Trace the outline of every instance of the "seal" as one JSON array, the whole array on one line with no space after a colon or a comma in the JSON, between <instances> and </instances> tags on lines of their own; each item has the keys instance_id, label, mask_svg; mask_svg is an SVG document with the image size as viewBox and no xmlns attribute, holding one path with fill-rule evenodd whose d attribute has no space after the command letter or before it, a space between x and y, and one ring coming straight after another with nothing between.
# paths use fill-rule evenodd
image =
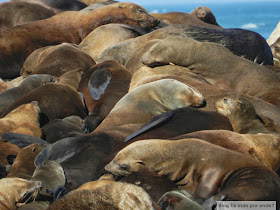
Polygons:
<instances>
[{"instance_id":1,"label":"seal","mask_svg":"<svg viewBox=\"0 0 280 210\"><path fill-rule=\"evenodd\" d=\"M142 188L135 185L126 183L118 182L113 182L100 187L99 187L94 190L75 190L67 194L61 198L50 205L49 209L51 210L64 208L67 209L76 209L80 208L83 209L87 209L91 206L94 206L94 208L105 209L118 209L122 210L129 209L138 209L136 210L144 209L151 210L155 209L153 202L149 195Z\"/></svg>"},{"instance_id":2,"label":"seal","mask_svg":"<svg viewBox=\"0 0 280 210\"><path fill-rule=\"evenodd\" d=\"M68 43L64 43L53 46L49 46L37 49L30 54L26 59L21 69L20 74L22 76L27 76L31 74L46 74L54 76L59 77L65 73L74 70L80 69L84 72L86 71L94 65L95 65L95 61L87 54L80 50L78 46L74 44Z\"/></svg>"},{"instance_id":3,"label":"seal","mask_svg":"<svg viewBox=\"0 0 280 210\"><path fill-rule=\"evenodd\" d=\"M243 98L223 98L215 102L215 107L217 112L227 117L230 121L232 125L235 132L242 133L249 133L253 134L262 133L271 133L264 125L260 120L257 115L254 107L247 99Z\"/></svg>"},{"instance_id":4,"label":"seal","mask_svg":"<svg viewBox=\"0 0 280 210\"><path fill-rule=\"evenodd\" d=\"M234 54L260 64L267 65L273 65L273 56L270 47L262 36L255 32L249 31L251 30L237 29L211 28L198 26L188 25L184 25L181 24L177 25L172 25L161 28L153 31L149 33L138 37L118 43L106 49L100 56L97 61L98 62L105 61L103 60L113 59L118 61L124 65L130 57L130 56L134 54L142 44L154 39L164 39L168 37L180 38L187 37L203 42L211 42L218 43L230 50Z\"/></svg>"},{"instance_id":5,"label":"seal","mask_svg":"<svg viewBox=\"0 0 280 210\"><path fill-rule=\"evenodd\" d=\"M210 42L199 42L193 39L187 38L171 38L171 37L160 41L151 47L149 51L144 54L141 59L145 65L152 66L165 65L171 63L189 68L194 73L198 74L206 79L211 84L217 87L245 94L256 97L280 107L279 96L279 89L276 85L280 80L279 75L272 71L268 71L267 68L235 55L223 46ZM178 53L179 49L181 52L192 51L190 54L182 54ZM218 60L222 60L225 62L218 62ZM237 62L240 65L236 65Z\"/></svg>"},{"instance_id":6,"label":"seal","mask_svg":"<svg viewBox=\"0 0 280 210\"><path fill-rule=\"evenodd\" d=\"M48 123L43 126L42 127L43 136L42 137L43 139L50 143L53 143L59 140L64 138L77 136L85 134L81 128L83 119L79 118L81 117L75 116L80 123L79 124L79 125L74 124L67 121L67 118L61 119L56 119Z\"/></svg>"},{"instance_id":7,"label":"seal","mask_svg":"<svg viewBox=\"0 0 280 210\"><path fill-rule=\"evenodd\" d=\"M82 1L74 0L67 1L65 0L60 0L56 1L52 0L13 0L11 1L19 2L23 1L27 2L34 3L41 5L47 8L51 9L55 11L55 13L58 13L66 11L78 11L86 7L86 3L85 5Z\"/></svg>"},{"instance_id":8,"label":"seal","mask_svg":"<svg viewBox=\"0 0 280 210\"><path fill-rule=\"evenodd\" d=\"M30 123L34 124L38 126L39 122L39 112L40 110L37 101L32 101L32 102L24 104L14 109L10 112L3 118L0 119L0 134L11 131L12 130L19 127L20 126L24 123Z\"/></svg>"},{"instance_id":9,"label":"seal","mask_svg":"<svg viewBox=\"0 0 280 210\"><path fill-rule=\"evenodd\" d=\"M44 74L36 74L32 75L32 76L24 78L20 85L16 87L14 87L2 93L0 93L0 115L2 115L5 109L14 102L25 94L36 88L46 84L55 82L56 78L52 76Z\"/></svg>"},{"instance_id":10,"label":"seal","mask_svg":"<svg viewBox=\"0 0 280 210\"><path fill-rule=\"evenodd\" d=\"M36 157L45 147L44 145L40 144L32 144L22 149L18 154L7 176L8 177L10 178L15 177L26 179L28 179L29 180L32 176L35 169L34 161Z\"/></svg>"},{"instance_id":11,"label":"seal","mask_svg":"<svg viewBox=\"0 0 280 210\"><path fill-rule=\"evenodd\" d=\"M64 186L66 182L66 178L64 172L64 171L60 164L59 164L54 161L47 161L37 166L30 180L31 181L40 181L42 184L42 189L40 190L40 194L50 196L50 194L46 191L47 189L53 191L54 191L60 186Z\"/></svg>"},{"instance_id":12,"label":"seal","mask_svg":"<svg viewBox=\"0 0 280 210\"><path fill-rule=\"evenodd\" d=\"M108 115L96 129L91 133L98 133L98 131L110 128L117 126L131 124L144 124L150 120L153 117L164 112L172 110L177 108L188 107L188 106L197 107L203 106L205 102L202 95L198 92L189 86L182 83L176 80L170 79L164 79L142 85L128 93L125 96L121 98Z\"/></svg>"},{"instance_id":13,"label":"seal","mask_svg":"<svg viewBox=\"0 0 280 210\"><path fill-rule=\"evenodd\" d=\"M32 101L37 101L40 108L40 125L43 126L48 122L57 119L62 119L69 116L73 115L77 115L83 119L87 116L86 110L84 106L80 96L77 91L67 85L53 83L47 84L33 90L26 94L22 97L13 103L7 108L3 114L5 116L12 110L26 103L30 103Z\"/></svg>"},{"instance_id":14,"label":"seal","mask_svg":"<svg viewBox=\"0 0 280 210\"><path fill-rule=\"evenodd\" d=\"M198 18L204 22L215 25L219 26L219 24L218 24L214 15L212 12L209 8L204 6L199 6L201 7L197 7L190 12L189 13L189 14L194 16Z\"/></svg>"},{"instance_id":15,"label":"seal","mask_svg":"<svg viewBox=\"0 0 280 210\"><path fill-rule=\"evenodd\" d=\"M187 13L179 12L171 12L167 13L149 13L153 16L159 19L163 22L169 25L181 24L188 25L200 26L212 28L220 28L220 26L212 24L206 23L208 22L203 21L197 17L193 15Z\"/></svg>"},{"instance_id":16,"label":"seal","mask_svg":"<svg viewBox=\"0 0 280 210\"><path fill-rule=\"evenodd\" d=\"M261 163L247 156L203 141L198 139L193 138L174 141L154 139L155 140L144 140L135 142L122 149L110 163L105 168L107 171L119 176L129 174L136 171L143 170L153 171L162 176L166 176L171 180L175 182L178 186L192 194L192 198L198 200L200 204L211 197L218 195L216 199L222 195L226 195L226 200L237 200L241 201L252 200L275 200L279 202L280 184L280 179L276 173ZM226 159L227 164L223 164ZM246 177L245 181L242 177ZM207 159L207 162L203 161Z\"/></svg>"},{"instance_id":17,"label":"seal","mask_svg":"<svg viewBox=\"0 0 280 210\"><path fill-rule=\"evenodd\" d=\"M146 30L149 30L154 27L159 23L159 20L149 15L145 9L135 4L131 3L120 2L113 4L104 6L91 12L85 13L77 11L70 11L57 14L49 18L29 23L3 31L0 37L0 45L3 50L0 59L0 70L1 68L0 77L3 79L11 79L17 77L26 58L35 50L42 47L65 42L78 44L94 29L102 25L110 23L120 23L139 26ZM17 34L21 34L20 40Z\"/></svg>"},{"instance_id":18,"label":"seal","mask_svg":"<svg viewBox=\"0 0 280 210\"><path fill-rule=\"evenodd\" d=\"M79 45L79 49L91 56L93 60L97 60L97 59L104 50L111 46L115 44L131 38L133 38L146 34L146 32L143 28L132 25L121 24L111 23L113 24L109 24L103 25L95 29L89 34L85 37Z\"/></svg>"},{"instance_id":19,"label":"seal","mask_svg":"<svg viewBox=\"0 0 280 210\"><path fill-rule=\"evenodd\" d=\"M0 191L0 205L1 209L9 209L14 210L12 209L17 209L15 204L23 198L25 194L32 193L35 197L36 193L41 189L42 183L38 181L29 181L24 179L18 178L2 178L0 181L1 188Z\"/></svg>"},{"instance_id":20,"label":"seal","mask_svg":"<svg viewBox=\"0 0 280 210\"><path fill-rule=\"evenodd\" d=\"M27 23L31 22L48 18L56 14L55 13L55 12L41 5L25 2L4 2L0 4L0 23L1 21L0 31L3 31L9 28Z\"/></svg>"},{"instance_id":21,"label":"seal","mask_svg":"<svg viewBox=\"0 0 280 210\"><path fill-rule=\"evenodd\" d=\"M198 131L170 138L170 140L179 140L187 138L197 138L205 141L222 147L251 157L262 163L274 171L278 170L280 166L280 162L279 145L280 139L278 134L268 134L264 133L252 134L242 134L226 130L201 130L203 131Z\"/></svg>"},{"instance_id":22,"label":"seal","mask_svg":"<svg viewBox=\"0 0 280 210\"><path fill-rule=\"evenodd\" d=\"M89 116L84 119L82 127L85 133L92 132L103 120L109 113L118 101L128 92L129 86L131 79L131 74L124 66L117 62L112 60L108 60L98 64L93 67L83 75L83 77L79 85L78 91L82 93L84 98L85 103L88 111L89 111Z\"/></svg>"}]
</instances>

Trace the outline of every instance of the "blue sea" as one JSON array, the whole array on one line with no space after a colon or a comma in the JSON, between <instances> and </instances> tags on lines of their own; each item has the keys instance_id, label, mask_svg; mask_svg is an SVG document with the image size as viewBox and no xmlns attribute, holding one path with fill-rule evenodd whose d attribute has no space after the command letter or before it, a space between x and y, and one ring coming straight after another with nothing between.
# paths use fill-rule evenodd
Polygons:
<instances>
[{"instance_id":1,"label":"blue sea","mask_svg":"<svg viewBox=\"0 0 280 210\"><path fill-rule=\"evenodd\" d=\"M212 12L214 14L219 25L225 28L241 28L254 31L262 35L266 40L270 35L271 33L277 25L280 20L280 2L271 2L267 1L263 2L249 2L227 3L225 0L225 3L206 3L202 4L198 3L189 3L187 2L183 4L162 4L162 5L150 3L146 5L145 4L141 5L149 12L156 13L162 13L171 12L175 11L188 13L195 8L201 6L207 6Z\"/></svg>"}]
</instances>

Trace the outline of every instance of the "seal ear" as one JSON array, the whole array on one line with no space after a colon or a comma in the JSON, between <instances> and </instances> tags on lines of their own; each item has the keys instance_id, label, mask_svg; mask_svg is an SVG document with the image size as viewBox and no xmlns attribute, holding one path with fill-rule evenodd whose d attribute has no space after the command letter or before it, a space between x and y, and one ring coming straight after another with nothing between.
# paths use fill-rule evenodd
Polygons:
<instances>
[{"instance_id":1,"label":"seal ear","mask_svg":"<svg viewBox=\"0 0 280 210\"><path fill-rule=\"evenodd\" d=\"M107 87L110 83L110 81L112 77L110 72L106 70L102 69L98 70L97 70L92 73L89 79L88 86L89 91L91 96L94 100L96 100L100 99L101 95L104 94L105 91Z\"/></svg>"}]
</instances>

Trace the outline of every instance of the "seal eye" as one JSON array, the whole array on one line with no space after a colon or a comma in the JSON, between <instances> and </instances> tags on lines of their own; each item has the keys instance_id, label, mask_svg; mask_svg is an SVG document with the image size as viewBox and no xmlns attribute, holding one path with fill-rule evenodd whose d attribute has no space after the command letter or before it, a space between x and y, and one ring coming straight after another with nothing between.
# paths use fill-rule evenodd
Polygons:
<instances>
[{"instance_id":1,"label":"seal eye","mask_svg":"<svg viewBox=\"0 0 280 210\"><path fill-rule=\"evenodd\" d=\"M138 12L142 12L141 13L144 11L140 8L138 8Z\"/></svg>"},{"instance_id":2,"label":"seal eye","mask_svg":"<svg viewBox=\"0 0 280 210\"><path fill-rule=\"evenodd\" d=\"M228 99L226 98L223 99L224 103L228 103Z\"/></svg>"},{"instance_id":3,"label":"seal eye","mask_svg":"<svg viewBox=\"0 0 280 210\"><path fill-rule=\"evenodd\" d=\"M121 164L120 163L119 167L124 170L128 170L129 167L127 166L129 165Z\"/></svg>"}]
</instances>

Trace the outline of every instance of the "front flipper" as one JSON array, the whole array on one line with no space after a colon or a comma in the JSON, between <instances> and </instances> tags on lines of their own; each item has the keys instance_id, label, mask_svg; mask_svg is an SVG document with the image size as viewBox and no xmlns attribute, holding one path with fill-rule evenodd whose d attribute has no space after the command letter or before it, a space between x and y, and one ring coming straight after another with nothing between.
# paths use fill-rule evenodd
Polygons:
<instances>
[{"instance_id":1,"label":"front flipper","mask_svg":"<svg viewBox=\"0 0 280 210\"><path fill-rule=\"evenodd\" d=\"M89 91L91 96L94 100L99 100L102 94L104 94L105 91L107 87L110 83L110 81L112 77L110 72L106 70L102 69L98 70L97 70L92 73L89 79L88 86Z\"/></svg>"}]
</instances>

